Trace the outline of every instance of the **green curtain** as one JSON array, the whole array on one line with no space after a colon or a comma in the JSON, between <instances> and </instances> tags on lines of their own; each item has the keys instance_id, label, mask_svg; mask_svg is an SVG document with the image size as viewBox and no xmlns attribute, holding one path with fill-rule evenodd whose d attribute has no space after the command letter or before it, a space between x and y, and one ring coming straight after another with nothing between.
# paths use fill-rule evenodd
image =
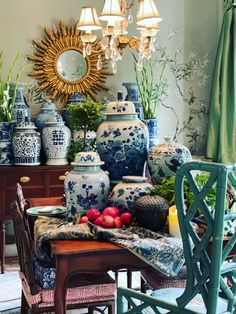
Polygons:
<instances>
[{"instance_id":1,"label":"green curtain","mask_svg":"<svg viewBox=\"0 0 236 314\"><path fill-rule=\"evenodd\" d=\"M231 0L224 0L225 9L222 27L218 47L213 78L211 96L209 108L209 115L207 141L207 149L206 156L217 162L228 163L232 163L236 162L236 8L236 2Z\"/></svg>"}]
</instances>

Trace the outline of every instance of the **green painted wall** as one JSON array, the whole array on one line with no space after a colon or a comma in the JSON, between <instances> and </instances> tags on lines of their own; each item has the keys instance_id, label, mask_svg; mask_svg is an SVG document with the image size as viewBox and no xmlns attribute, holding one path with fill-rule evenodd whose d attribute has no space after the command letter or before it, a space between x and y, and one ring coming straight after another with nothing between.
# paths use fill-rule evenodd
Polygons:
<instances>
[{"instance_id":1,"label":"green painted wall","mask_svg":"<svg viewBox=\"0 0 236 314\"><path fill-rule=\"evenodd\" d=\"M197 88L197 92L201 94L199 97L206 100L207 106L210 90L211 78L221 21L221 2L216 0L157 0L156 3L160 12L164 19L161 25L161 31L158 39L161 45L167 46L169 52L173 53L177 47L182 48L182 54L179 60L186 61L190 52L194 51L201 56L208 53L209 64L204 70L209 77L204 88ZM0 0L0 48L3 52L5 57L4 64L4 72L7 73L7 69L18 51L24 56L32 53L32 40L41 38L44 26L50 28L61 20L65 23L73 23L78 20L81 7L88 4L88 1L79 0L41 0L37 1L27 0ZM122 61L119 62L117 74L109 78L107 85L109 87L111 94L115 94L117 90L122 90L122 82L127 82L134 81L133 61L130 53L127 51ZM175 118L171 110L161 107L157 114L160 121L160 137L167 135L173 136L176 127L173 122ZM188 115L188 109L185 108L172 87L170 93L165 101L165 104L172 107L177 110L180 122ZM89 4L93 5L100 11L103 1L101 0L92 0ZM178 32L175 37L169 40L167 36L170 30ZM22 81L30 82L31 80L27 75L28 67L22 77ZM176 138L181 142L187 143L185 134L181 134ZM206 127L206 120L203 124L198 126L205 131ZM199 153L204 152L204 144L199 146ZM169 83L171 88L173 83L170 78ZM137 12L137 4L133 10Z\"/></svg>"}]
</instances>

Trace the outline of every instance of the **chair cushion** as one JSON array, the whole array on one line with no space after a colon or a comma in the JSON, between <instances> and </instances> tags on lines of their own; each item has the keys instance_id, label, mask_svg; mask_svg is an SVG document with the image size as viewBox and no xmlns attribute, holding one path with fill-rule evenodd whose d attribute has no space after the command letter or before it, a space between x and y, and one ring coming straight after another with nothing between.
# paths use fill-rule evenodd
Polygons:
<instances>
[{"instance_id":1,"label":"chair cushion","mask_svg":"<svg viewBox=\"0 0 236 314\"><path fill-rule=\"evenodd\" d=\"M141 275L150 289L154 290L157 289L173 287L184 288L186 287L187 271L185 265L181 270L177 276L173 277L167 277L163 275L158 271L156 269L152 268L145 269L141 271Z\"/></svg>"},{"instance_id":2,"label":"chair cushion","mask_svg":"<svg viewBox=\"0 0 236 314\"><path fill-rule=\"evenodd\" d=\"M173 305L177 306L176 299L180 296L181 296L185 289L181 288L167 288L165 289L155 290L151 295L157 299ZM185 308L193 311L200 314L204 314L206 313L206 309L201 295L197 294L192 300ZM216 314L225 313L227 309L227 302L221 298L219 298L218 304L218 308ZM162 314L166 313L169 311L162 309L164 310L159 310Z\"/></svg>"},{"instance_id":3,"label":"chair cushion","mask_svg":"<svg viewBox=\"0 0 236 314\"><path fill-rule=\"evenodd\" d=\"M116 287L116 282L106 273L101 274L81 274L73 276L69 283L70 286L67 290L66 300L66 304L77 304L108 301L115 301ZM38 307L49 307L54 305L54 289L47 289L45 290L39 287L38 288L38 293L34 295L31 294L29 285L23 273L20 271L20 275L22 282L22 287L26 298L29 305L38 303Z\"/></svg>"}]
</instances>

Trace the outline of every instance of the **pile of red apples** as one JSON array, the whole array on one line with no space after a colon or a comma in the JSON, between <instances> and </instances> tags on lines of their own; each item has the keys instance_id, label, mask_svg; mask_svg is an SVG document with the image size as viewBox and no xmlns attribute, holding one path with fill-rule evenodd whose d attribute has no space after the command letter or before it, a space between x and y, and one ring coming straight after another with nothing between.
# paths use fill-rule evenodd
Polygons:
<instances>
[{"instance_id":1,"label":"pile of red apples","mask_svg":"<svg viewBox=\"0 0 236 314\"><path fill-rule=\"evenodd\" d=\"M98 209L94 208L93 208L87 211L86 215L81 217L79 221L79 223L85 223L90 222L96 225L101 226L107 228L119 228L126 227L130 226L133 220L133 216L131 212L126 212L120 213L120 210L116 207L112 206L110 207L106 207L101 213Z\"/></svg>"}]
</instances>

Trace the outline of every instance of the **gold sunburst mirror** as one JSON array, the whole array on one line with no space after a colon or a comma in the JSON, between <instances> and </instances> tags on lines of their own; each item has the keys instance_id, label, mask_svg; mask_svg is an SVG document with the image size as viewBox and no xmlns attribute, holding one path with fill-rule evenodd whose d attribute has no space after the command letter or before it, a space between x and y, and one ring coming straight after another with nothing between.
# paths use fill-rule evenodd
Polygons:
<instances>
[{"instance_id":1,"label":"gold sunburst mirror","mask_svg":"<svg viewBox=\"0 0 236 314\"><path fill-rule=\"evenodd\" d=\"M106 77L109 73L108 66L106 61L103 55L101 56L103 65L102 71L97 69L97 62L99 57L100 47L99 42L93 43L91 55L84 58L83 55L83 44L80 38L80 31L77 30L76 24L73 26L65 26L61 21L57 28L51 30L44 28L44 39L33 41L34 50L34 54L28 57L29 60L33 62L33 70L29 75L34 77L37 79L40 90L45 92L52 100L59 100L63 103L65 103L70 95L76 93L80 93L85 96L89 96L93 99L96 99L96 95L100 89L107 90L105 85Z\"/></svg>"}]
</instances>

